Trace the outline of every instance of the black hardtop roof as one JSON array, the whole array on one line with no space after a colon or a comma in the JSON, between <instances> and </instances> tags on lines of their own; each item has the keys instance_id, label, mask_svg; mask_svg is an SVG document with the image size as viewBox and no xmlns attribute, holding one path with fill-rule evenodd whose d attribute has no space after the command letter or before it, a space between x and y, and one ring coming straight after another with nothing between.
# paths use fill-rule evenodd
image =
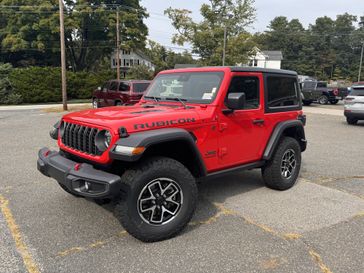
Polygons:
<instances>
[{"instance_id":1,"label":"black hardtop roof","mask_svg":"<svg viewBox=\"0 0 364 273\"><path fill-rule=\"evenodd\" d=\"M231 66L230 68L232 72L256 72L269 73L280 74L297 76L298 75L297 72L289 70L277 69L272 69L256 67L245 67L235 66Z\"/></svg>"}]
</instances>

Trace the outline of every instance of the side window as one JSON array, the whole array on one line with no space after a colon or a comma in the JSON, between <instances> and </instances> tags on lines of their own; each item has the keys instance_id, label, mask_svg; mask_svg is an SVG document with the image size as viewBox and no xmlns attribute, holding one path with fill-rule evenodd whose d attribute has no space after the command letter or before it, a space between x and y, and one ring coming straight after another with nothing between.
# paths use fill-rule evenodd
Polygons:
<instances>
[{"instance_id":1,"label":"side window","mask_svg":"<svg viewBox=\"0 0 364 273\"><path fill-rule=\"evenodd\" d=\"M103 91L101 92L107 92L109 86L109 82L105 82L107 83L104 83L101 90Z\"/></svg>"},{"instance_id":2,"label":"side window","mask_svg":"<svg viewBox=\"0 0 364 273\"><path fill-rule=\"evenodd\" d=\"M149 84L150 83L134 83L133 86L133 92L138 93L142 93L148 88Z\"/></svg>"},{"instance_id":3,"label":"side window","mask_svg":"<svg viewBox=\"0 0 364 273\"><path fill-rule=\"evenodd\" d=\"M122 82L120 82L119 89L119 91L129 91L130 90L130 86L126 83Z\"/></svg>"},{"instance_id":4,"label":"side window","mask_svg":"<svg viewBox=\"0 0 364 273\"><path fill-rule=\"evenodd\" d=\"M246 77L240 76L242 77L236 76L238 77L233 77L228 90L228 94L227 95L230 93L245 93L246 101L245 107L242 109L255 109L259 108L259 79L256 77Z\"/></svg>"},{"instance_id":5,"label":"side window","mask_svg":"<svg viewBox=\"0 0 364 273\"><path fill-rule=\"evenodd\" d=\"M109 88L110 91L116 91L117 89L117 84L118 86L117 82L111 82Z\"/></svg>"},{"instance_id":6,"label":"side window","mask_svg":"<svg viewBox=\"0 0 364 273\"><path fill-rule=\"evenodd\" d=\"M269 108L273 108L289 106L298 106L299 104L298 88L296 78L290 77L267 76L268 98L268 102L267 104Z\"/></svg>"}]
</instances>

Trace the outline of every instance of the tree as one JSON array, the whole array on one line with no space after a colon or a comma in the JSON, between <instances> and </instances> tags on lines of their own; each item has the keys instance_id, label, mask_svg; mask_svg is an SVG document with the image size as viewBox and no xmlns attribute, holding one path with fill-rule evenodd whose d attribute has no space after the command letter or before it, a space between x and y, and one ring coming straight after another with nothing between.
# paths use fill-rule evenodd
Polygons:
<instances>
[{"instance_id":1,"label":"tree","mask_svg":"<svg viewBox=\"0 0 364 273\"><path fill-rule=\"evenodd\" d=\"M132 79L141 80L149 80L153 79L154 73L153 71L149 69L146 65L137 65L139 66L134 66L131 68L130 69L127 74L128 78Z\"/></svg>"},{"instance_id":2,"label":"tree","mask_svg":"<svg viewBox=\"0 0 364 273\"><path fill-rule=\"evenodd\" d=\"M109 0L103 1L95 0L91 1L85 0L66 0L67 21L66 44L69 51L69 58L72 67L76 70L90 69L103 59L103 57L108 56L113 52L116 46L116 14L119 10L120 22L120 27L121 47L125 49L143 49L146 44L146 37L149 31L143 21L147 16L145 9L141 7L138 0Z\"/></svg>"},{"instance_id":3,"label":"tree","mask_svg":"<svg viewBox=\"0 0 364 273\"><path fill-rule=\"evenodd\" d=\"M224 30L226 26L227 36L227 59L226 63L232 65L239 63L245 62L248 56L248 48L251 48L250 34L245 29L251 25L255 18L255 10L253 7L254 0L210 0L210 4L203 4L200 10L203 20L199 23L192 20L190 11L186 9L178 9L168 8L165 12L172 21L172 24L179 33L173 36L172 42L182 46L186 43L191 43L193 48L193 53L197 53L201 57L200 62L205 65L221 65L221 59L223 50ZM249 46L245 45L249 40Z\"/></svg>"},{"instance_id":4,"label":"tree","mask_svg":"<svg viewBox=\"0 0 364 273\"><path fill-rule=\"evenodd\" d=\"M360 56L361 42L364 38L364 28L356 28L355 23L358 19L354 16L346 13L339 15L335 19L325 16L317 18L314 24L309 25L307 29L303 28L302 24L296 19L289 21L286 17L280 16L272 20L266 32L255 34L254 39L259 45L260 49L282 50L284 59L282 63L282 68L295 70L300 74L309 75L323 80L336 79L355 79L358 69Z\"/></svg>"},{"instance_id":5,"label":"tree","mask_svg":"<svg viewBox=\"0 0 364 273\"><path fill-rule=\"evenodd\" d=\"M0 53L1 51L0 61L12 63L15 66L40 65L59 65L59 21L57 13L57 9L58 1L54 0L35 0L30 2L22 0L0 0L1 9L0 16Z\"/></svg>"},{"instance_id":6,"label":"tree","mask_svg":"<svg viewBox=\"0 0 364 273\"><path fill-rule=\"evenodd\" d=\"M104 63L107 56L109 61L110 55L116 47L116 13L118 8L120 13L121 47L128 49L144 48L148 30L142 19L148 17L145 9L141 7L138 0L65 0L65 25L67 56L68 65L74 70L95 70ZM1 9L0 24L1 61L11 62L15 66L27 66L31 65L48 66L60 66L59 25L58 0L35 0L31 2L23 0L0 0Z\"/></svg>"},{"instance_id":7,"label":"tree","mask_svg":"<svg viewBox=\"0 0 364 273\"><path fill-rule=\"evenodd\" d=\"M177 53L171 50L168 50L163 46L154 41L150 40L149 39L148 44L146 51L147 55L151 58L152 63L156 66L156 73L163 70L169 69L173 69L176 64L195 64L196 61L189 52L185 51L181 53Z\"/></svg>"}]
</instances>

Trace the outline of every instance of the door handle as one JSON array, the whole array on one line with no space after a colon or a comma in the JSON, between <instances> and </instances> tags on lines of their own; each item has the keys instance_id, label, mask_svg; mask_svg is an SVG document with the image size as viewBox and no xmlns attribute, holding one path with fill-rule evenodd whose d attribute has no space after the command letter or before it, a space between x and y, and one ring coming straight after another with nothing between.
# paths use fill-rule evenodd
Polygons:
<instances>
[{"instance_id":1,"label":"door handle","mask_svg":"<svg viewBox=\"0 0 364 273\"><path fill-rule=\"evenodd\" d=\"M255 119L254 121L253 119L253 124L257 125L261 125L264 124L264 119Z\"/></svg>"}]
</instances>

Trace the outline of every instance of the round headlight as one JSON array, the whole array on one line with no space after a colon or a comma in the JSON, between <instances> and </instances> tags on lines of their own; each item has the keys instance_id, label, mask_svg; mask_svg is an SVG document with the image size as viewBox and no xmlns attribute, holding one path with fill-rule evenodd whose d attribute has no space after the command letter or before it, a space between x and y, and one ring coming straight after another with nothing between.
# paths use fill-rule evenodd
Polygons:
<instances>
[{"instance_id":1,"label":"round headlight","mask_svg":"<svg viewBox=\"0 0 364 273\"><path fill-rule=\"evenodd\" d=\"M95 139L95 145L97 146L98 150L102 152L106 150L109 146L111 142L112 136L110 132L106 130L102 130L98 132Z\"/></svg>"}]
</instances>

